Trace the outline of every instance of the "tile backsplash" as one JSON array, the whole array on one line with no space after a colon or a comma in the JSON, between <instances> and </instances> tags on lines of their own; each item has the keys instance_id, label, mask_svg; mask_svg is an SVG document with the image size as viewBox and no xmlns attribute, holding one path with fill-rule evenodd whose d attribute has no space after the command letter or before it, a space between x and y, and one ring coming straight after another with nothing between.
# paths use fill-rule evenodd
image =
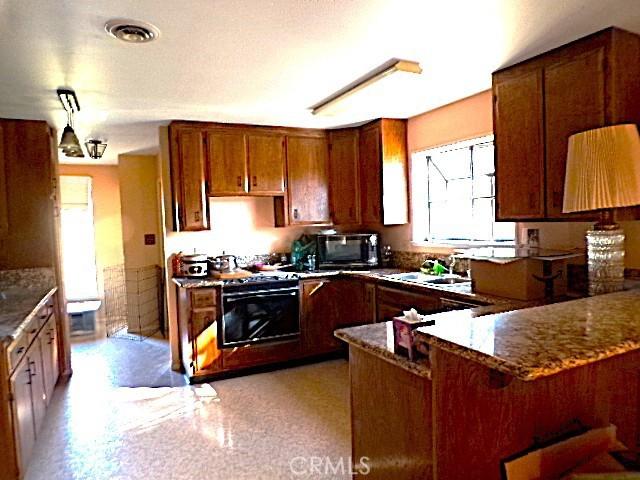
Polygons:
<instances>
[{"instance_id":1,"label":"tile backsplash","mask_svg":"<svg viewBox=\"0 0 640 480\"><path fill-rule=\"evenodd\" d=\"M400 251L392 251L391 266L399 269L417 271L426 260L442 260L444 264L448 264L448 256L422 252ZM465 274L469 268L469 263L467 259L457 258L454 267L454 273Z\"/></svg>"}]
</instances>

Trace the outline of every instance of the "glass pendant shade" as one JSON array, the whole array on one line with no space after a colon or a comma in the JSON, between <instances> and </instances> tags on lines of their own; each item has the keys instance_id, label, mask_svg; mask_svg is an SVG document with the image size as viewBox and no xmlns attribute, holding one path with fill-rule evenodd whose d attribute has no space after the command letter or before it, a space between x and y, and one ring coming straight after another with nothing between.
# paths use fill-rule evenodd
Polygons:
<instances>
[{"instance_id":1,"label":"glass pendant shade","mask_svg":"<svg viewBox=\"0 0 640 480\"><path fill-rule=\"evenodd\" d=\"M62 135L60 143L58 148L63 150L76 148L77 149L81 149L80 143L73 129L69 124L64 129Z\"/></svg>"},{"instance_id":2,"label":"glass pendant shade","mask_svg":"<svg viewBox=\"0 0 640 480\"><path fill-rule=\"evenodd\" d=\"M67 148L63 148L62 151L64 153L66 157L77 158L82 158L85 156L80 145L76 146L72 146Z\"/></svg>"}]
</instances>

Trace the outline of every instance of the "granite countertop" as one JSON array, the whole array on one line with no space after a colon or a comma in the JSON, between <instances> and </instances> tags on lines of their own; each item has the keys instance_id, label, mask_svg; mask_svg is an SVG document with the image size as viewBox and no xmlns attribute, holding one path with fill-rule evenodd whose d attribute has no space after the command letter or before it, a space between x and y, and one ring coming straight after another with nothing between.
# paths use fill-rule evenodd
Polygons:
<instances>
[{"instance_id":1,"label":"granite countertop","mask_svg":"<svg viewBox=\"0 0 640 480\"><path fill-rule=\"evenodd\" d=\"M172 280L175 284L182 288L205 288L218 287L223 285L223 281L219 279L211 278L213 277L193 278L177 277L173 277Z\"/></svg>"},{"instance_id":2,"label":"granite countertop","mask_svg":"<svg viewBox=\"0 0 640 480\"><path fill-rule=\"evenodd\" d=\"M394 353L394 336L392 322L391 321L340 329L335 332L336 337L350 344L387 361L414 374L427 378L431 378L431 370L428 358L422 358L416 361L411 361L406 357Z\"/></svg>"},{"instance_id":3,"label":"granite countertop","mask_svg":"<svg viewBox=\"0 0 640 480\"><path fill-rule=\"evenodd\" d=\"M30 322L38 310L44 305L46 301L57 289L57 287L34 286L30 288L12 288L0 291L0 339L9 343L19 336L22 331Z\"/></svg>"},{"instance_id":4,"label":"granite countertop","mask_svg":"<svg viewBox=\"0 0 640 480\"><path fill-rule=\"evenodd\" d=\"M301 280L342 276L347 276L371 280L382 285L409 290L420 293L438 293L450 298L469 301L480 304L498 304L509 303L512 308L521 308L529 303L489 295L472 292L471 283L466 283L447 285L432 285L401 280L387 277L387 275L401 273L405 270L387 268L365 271L336 270L305 272L296 272ZM223 281L211 277L197 278L189 278L173 277L173 282L181 288L209 288L223 286Z\"/></svg>"},{"instance_id":5,"label":"granite countertop","mask_svg":"<svg viewBox=\"0 0 640 480\"><path fill-rule=\"evenodd\" d=\"M640 349L640 290L634 290L603 295L565 302L477 317L470 316L467 311L449 312L457 317L455 322L436 321L435 325L418 328L418 333L429 344L526 381L534 380L631 351Z\"/></svg>"},{"instance_id":6,"label":"granite countertop","mask_svg":"<svg viewBox=\"0 0 640 480\"><path fill-rule=\"evenodd\" d=\"M394 352L394 335L391 321L387 321L336 330L335 336L349 344L390 362L408 371L427 378L431 377L430 361L425 357L415 362L410 360L405 356ZM471 319L481 316L511 310L513 305L506 303L490 305L463 310L445 312L429 315L429 318L435 320L437 324L449 322L455 322L461 319Z\"/></svg>"}]
</instances>

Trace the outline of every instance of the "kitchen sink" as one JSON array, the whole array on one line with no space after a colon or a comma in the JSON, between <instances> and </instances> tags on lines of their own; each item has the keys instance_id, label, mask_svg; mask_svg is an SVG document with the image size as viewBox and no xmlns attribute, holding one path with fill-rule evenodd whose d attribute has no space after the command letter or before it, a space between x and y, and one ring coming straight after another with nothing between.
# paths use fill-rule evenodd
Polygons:
<instances>
[{"instance_id":1,"label":"kitchen sink","mask_svg":"<svg viewBox=\"0 0 640 480\"><path fill-rule=\"evenodd\" d=\"M465 278L453 277L441 277L434 279L425 281L425 283L440 285L470 283L471 280Z\"/></svg>"}]
</instances>

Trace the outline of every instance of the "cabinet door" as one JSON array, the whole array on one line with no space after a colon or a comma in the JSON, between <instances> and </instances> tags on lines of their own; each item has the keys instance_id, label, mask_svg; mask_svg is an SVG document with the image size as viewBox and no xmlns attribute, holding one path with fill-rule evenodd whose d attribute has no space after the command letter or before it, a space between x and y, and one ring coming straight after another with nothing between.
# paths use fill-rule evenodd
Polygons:
<instances>
[{"instance_id":1,"label":"cabinet door","mask_svg":"<svg viewBox=\"0 0 640 480\"><path fill-rule=\"evenodd\" d=\"M247 153L246 134L239 132L217 132L209 131L207 135L207 143L209 174L209 195L235 195L248 193L247 180Z\"/></svg>"},{"instance_id":2,"label":"cabinet door","mask_svg":"<svg viewBox=\"0 0 640 480\"><path fill-rule=\"evenodd\" d=\"M358 280L342 279L321 279L317 280L306 280L301 283L302 307L301 329L305 354L314 354L330 352L341 348L341 342L334 337L333 333L336 329L361 324L372 323L373 319L368 317L365 302L365 295L364 284Z\"/></svg>"},{"instance_id":3,"label":"cabinet door","mask_svg":"<svg viewBox=\"0 0 640 480\"><path fill-rule=\"evenodd\" d=\"M50 403L58 378L57 338L55 321L55 317L51 316L42 330L39 336L42 355L42 367L45 387L46 403Z\"/></svg>"},{"instance_id":4,"label":"cabinet door","mask_svg":"<svg viewBox=\"0 0 640 480\"><path fill-rule=\"evenodd\" d=\"M12 394L12 413L14 428L15 441L18 448L19 465L21 466L20 471L24 470L29 459L35 443L35 436L34 415L32 403L31 388L32 380L27 357L26 355L18 365L10 381L10 386Z\"/></svg>"},{"instance_id":5,"label":"cabinet door","mask_svg":"<svg viewBox=\"0 0 640 480\"><path fill-rule=\"evenodd\" d=\"M340 341L334 337L333 333L337 326L340 313L338 299L334 297L337 292L331 280L309 280L301 282L302 306L301 331L303 339L303 347L306 354L315 354L324 353L340 349Z\"/></svg>"},{"instance_id":6,"label":"cabinet door","mask_svg":"<svg viewBox=\"0 0 640 480\"><path fill-rule=\"evenodd\" d=\"M29 352L27 353L28 365L31 375L31 385L32 401L34 424L36 436L44 421L46 413L47 399L45 381L45 374L43 366L43 359L40 339L37 339L32 345Z\"/></svg>"},{"instance_id":7,"label":"cabinet door","mask_svg":"<svg viewBox=\"0 0 640 480\"><path fill-rule=\"evenodd\" d=\"M208 208L205 185L205 158L203 134L198 128L170 128L172 140L171 157L171 172L173 188L176 229L180 231L194 231L205 230L209 229Z\"/></svg>"},{"instance_id":8,"label":"cabinet door","mask_svg":"<svg viewBox=\"0 0 640 480\"><path fill-rule=\"evenodd\" d=\"M544 71L546 143L547 218L592 218L594 214L562 214L562 210L568 141L569 135L605 125L605 48L601 47L568 60L548 66Z\"/></svg>"},{"instance_id":9,"label":"cabinet door","mask_svg":"<svg viewBox=\"0 0 640 480\"><path fill-rule=\"evenodd\" d=\"M380 145L381 131L379 125L364 127L360 133L359 149L360 175L361 215L362 223L380 223L382 220L382 210L381 199L382 195L381 186L381 154Z\"/></svg>"},{"instance_id":10,"label":"cabinet door","mask_svg":"<svg viewBox=\"0 0 640 480\"><path fill-rule=\"evenodd\" d=\"M326 224L330 223L328 199L328 153L326 138L304 137L288 137L287 145L289 207L290 224Z\"/></svg>"},{"instance_id":11,"label":"cabinet door","mask_svg":"<svg viewBox=\"0 0 640 480\"><path fill-rule=\"evenodd\" d=\"M332 220L335 225L352 224L360 224L360 197L358 164L359 154L359 136L357 128L339 131L330 132L329 173L329 192Z\"/></svg>"},{"instance_id":12,"label":"cabinet door","mask_svg":"<svg viewBox=\"0 0 640 480\"><path fill-rule=\"evenodd\" d=\"M221 370L222 366L222 353L218 347L218 311L215 307L211 309L200 309L192 310L190 324L190 335L193 351L194 373L201 373Z\"/></svg>"},{"instance_id":13,"label":"cabinet door","mask_svg":"<svg viewBox=\"0 0 640 480\"><path fill-rule=\"evenodd\" d=\"M494 75L494 114L496 189L496 220L536 219L544 217L544 161L543 94L542 73L539 69L515 76L512 72Z\"/></svg>"},{"instance_id":14,"label":"cabinet door","mask_svg":"<svg viewBox=\"0 0 640 480\"><path fill-rule=\"evenodd\" d=\"M250 185L249 190L251 194L266 195L274 195L283 194L285 190L285 143L284 136L251 134L248 138L249 158L249 177Z\"/></svg>"},{"instance_id":15,"label":"cabinet door","mask_svg":"<svg viewBox=\"0 0 640 480\"><path fill-rule=\"evenodd\" d=\"M381 133L382 191L381 199L382 205L382 224L387 225L397 225L406 224L409 220L408 197L408 165L406 139L406 121L395 119L381 119Z\"/></svg>"},{"instance_id":16,"label":"cabinet door","mask_svg":"<svg viewBox=\"0 0 640 480\"><path fill-rule=\"evenodd\" d=\"M7 205L8 201L7 194L7 187L6 180L7 176L5 163L4 148L4 138L2 125L0 123L0 239L8 234L8 209Z\"/></svg>"}]
</instances>

